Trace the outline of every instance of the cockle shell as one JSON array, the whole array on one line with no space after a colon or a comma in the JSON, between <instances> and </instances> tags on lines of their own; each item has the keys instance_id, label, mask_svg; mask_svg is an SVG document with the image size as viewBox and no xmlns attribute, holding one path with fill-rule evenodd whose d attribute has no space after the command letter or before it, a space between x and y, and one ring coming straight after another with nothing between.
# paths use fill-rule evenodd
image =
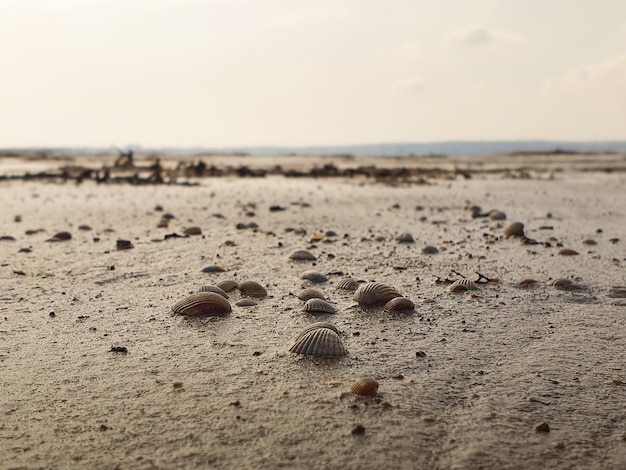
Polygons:
<instances>
[{"instance_id":1,"label":"cockle shell","mask_svg":"<svg viewBox=\"0 0 626 470\"><path fill-rule=\"evenodd\" d=\"M367 306L383 305L393 298L402 296L397 290L390 286L377 282L371 282L362 285L355 291L354 298L360 305Z\"/></svg>"},{"instance_id":2,"label":"cockle shell","mask_svg":"<svg viewBox=\"0 0 626 470\"><path fill-rule=\"evenodd\" d=\"M248 298L243 298L245 299L240 299L239 301L235 302L235 305L241 307L247 307L256 306L257 304L256 302Z\"/></svg>"},{"instance_id":3,"label":"cockle shell","mask_svg":"<svg viewBox=\"0 0 626 470\"><path fill-rule=\"evenodd\" d=\"M302 260L316 260L316 258L313 254L306 250L297 250L292 252L289 256L290 259L299 261Z\"/></svg>"},{"instance_id":4,"label":"cockle shell","mask_svg":"<svg viewBox=\"0 0 626 470\"><path fill-rule=\"evenodd\" d=\"M506 215L504 212L497 210L491 210L488 215L491 220L504 220L506 219Z\"/></svg>"},{"instance_id":5,"label":"cockle shell","mask_svg":"<svg viewBox=\"0 0 626 470\"><path fill-rule=\"evenodd\" d=\"M353 291L357 290L359 286L359 283L355 280L351 278L347 278L342 280L337 284L337 288L339 289Z\"/></svg>"},{"instance_id":6,"label":"cockle shell","mask_svg":"<svg viewBox=\"0 0 626 470\"><path fill-rule=\"evenodd\" d=\"M70 240L72 237L71 233L67 232L58 232L52 237L46 240L46 242L57 242Z\"/></svg>"},{"instance_id":7,"label":"cockle shell","mask_svg":"<svg viewBox=\"0 0 626 470\"><path fill-rule=\"evenodd\" d=\"M187 228L183 231L184 235L189 236L201 235L202 233L201 227L193 226Z\"/></svg>"},{"instance_id":8,"label":"cockle shell","mask_svg":"<svg viewBox=\"0 0 626 470\"><path fill-rule=\"evenodd\" d=\"M364 396L371 395L377 395L379 384L374 378L370 377L362 377L352 384L350 389L351 393Z\"/></svg>"},{"instance_id":9,"label":"cockle shell","mask_svg":"<svg viewBox=\"0 0 626 470\"><path fill-rule=\"evenodd\" d=\"M580 254L574 250L566 248L565 248L558 250L558 255L565 256L572 256Z\"/></svg>"},{"instance_id":10,"label":"cockle shell","mask_svg":"<svg viewBox=\"0 0 626 470\"><path fill-rule=\"evenodd\" d=\"M387 302L384 307L385 310L391 312L409 312L414 310L415 306L413 302L409 299L405 297L396 297Z\"/></svg>"},{"instance_id":11,"label":"cockle shell","mask_svg":"<svg viewBox=\"0 0 626 470\"><path fill-rule=\"evenodd\" d=\"M290 352L298 354L327 357L337 357L346 355L346 351L342 341L338 334L334 331L328 328L316 328L302 335L293 345L290 349Z\"/></svg>"},{"instance_id":12,"label":"cockle shell","mask_svg":"<svg viewBox=\"0 0 626 470\"><path fill-rule=\"evenodd\" d=\"M410 233L407 232L400 234L396 239L397 242L402 243L414 243L415 241L414 237Z\"/></svg>"},{"instance_id":13,"label":"cockle shell","mask_svg":"<svg viewBox=\"0 0 626 470\"><path fill-rule=\"evenodd\" d=\"M307 301L310 299L316 298L324 300L326 300L325 296L319 290L310 288L308 288L304 290L298 295L299 300Z\"/></svg>"},{"instance_id":14,"label":"cockle shell","mask_svg":"<svg viewBox=\"0 0 626 470\"><path fill-rule=\"evenodd\" d=\"M472 280L465 278L461 279L457 279L449 288L450 292L462 292L470 290L476 290L477 288L476 284Z\"/></svg>"},{"instance_id":15,"label":"cockle shell","mask_svg":"<svg viewBox=\"0 0 626 470\"><path fill-rule=\"evenodd\" d=\"M573 282L571 280L564 278L555 278L550 281L549 284L550 285L557 287L568 287L572 286Z\"/></svg>"},{"instance_id":16,"label":"cockle shell","mask_svg":"<svg viewBox=\"0 0 626 470\"><path fill-rule=\"evenodd\" d=\"M504 229L504 234L506 238L515 237L524 237L524 226L522 223L518 222L514 222L508 226Z\"/></svg>"},{"instance_id":17,"label":"cockle shell","mask_svg":"<svg viewBox=\"0 0 626 470\"><path fill-rule=\"evenodd\" d=\"M522 287L529 287L534 285L538 282L536 280L532 279L528 278L530 279L524 279L518 282L517 285L517 286Z\"/></svg>"},{"instance_id":18,"label":"cockle shell","mask_svg":"<svg viewBox=\"0 0 626 470\"><path fill-rule=\"evenodd\" d=\"M216 293L222 296L226 299L230 298L229 297L227 293L224 290L217 286L211 285L202 285L198 290L198 292L211 292Z\"/></svg>"},{"instance_id":19,"label":"cockle shell","mask_svg":"<svg viewBox=\"0 0 626 470\"><path fill-rule=\"evenodd\" d=\"M238 288L243 294L254 297L263 297L267 295L267 291L262 285L255 281L244 281L238 284Z\"/></svg>"},{"instance_id":20,"label":"cockle shell","mask_svg":"<svg viewBox=\"0 0 626 470\"><path fill-rule=\"evenodd\" d=\"M238 286L239 282L232 280L225 280L218 283L217 286L226 292L231 292L235 290Z\"/></svg>"},{"instance_id":21,"label":"cockle shell","mask_svg":"<svg viewBox=\"0 0 626 470\"><path fill-rule=\"evenodd\" d=\"M318 271L311 270L309 271L305 271L301 276L302 279L308 280L314 283L322 283L327 281L327 277Z\"/></svg>"},{"instance_id":22,"label":"cockle shell","mask_svg":"<svg viewBox=\"0 0 626 470\"><path fill-rule=\"evenodd\" d=\"M591 246L593 245L597 245L597 242L595 240L591 239L586 239L581 242L585 245Z\"/></svg>"},{"instance_id":23,"label":"cockle shell","mask_svg":"<svg viewBox=\"0 0 626 470\"><path fill-rule=\"evenodd\" d=\"M304 328L296 338L295 342L297 342L304 336L311 331L322 328L330 329L339 335L339 330L332 324L328 322L316 322L311 324Z\"/></svg>"},{"instance_id":24,"label":"cockle shell","mask_svg":"<svg viewBox=\"0 0 626 470\"><path fill-rule=\"evenodd\" d=\"M211 265L202 269L201 272L208 273L223 272L226 270L220 266L215 265Z\"/></svg>"},{"instance_id":25,"label":"cockle shell","mask_svg":"<svg viewBox=\"0 0 626 470\"><path fill-rule=\"evenodd\" d=\"M218 294L211 292L199 292L191 295L175 304L172 308L172 313L188 316L224 316L230 313L232 310L230 303L225 298Z\"/></svg>"},{"instance_id":26,"label":"cockle shell","mask_svg":"<svg viewBox=\"0 0 626 470\"><path fill-rule=\"evenodd\" d=\"M337 311L331 304L324 300L319 298L312 298L307 300L303 308L303 312L318 314L320 313L325 314L336 314Z\"/></svg>"},{"instance_id":27,"label":"cockle shell","mask_svg":"<svg viewBox=\"0 0 626 470\"><path fill-rule=\"evenodd\" d=\"M439 251L436 247L428 245L429 246L426 246L421 250L423 254L435 254L439 253Z\"/></svg>"}]
</instances>

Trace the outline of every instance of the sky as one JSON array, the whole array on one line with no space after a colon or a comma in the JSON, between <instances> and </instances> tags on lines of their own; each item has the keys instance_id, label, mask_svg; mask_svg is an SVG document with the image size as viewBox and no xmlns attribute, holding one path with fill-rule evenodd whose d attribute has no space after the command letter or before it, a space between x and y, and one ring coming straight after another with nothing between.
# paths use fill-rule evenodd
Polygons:
<instances>
[{"instance_id":1,"label":"sky","mask_svg":"<svg viewBox=\"0 0 626 470\"><path fill-rule=\"evenodd\" d=\"M119 146L169 147L294 146L469 140L626 140L626 0L103 0L0 0L0 147Z\"/></svg>"}]
</instances>

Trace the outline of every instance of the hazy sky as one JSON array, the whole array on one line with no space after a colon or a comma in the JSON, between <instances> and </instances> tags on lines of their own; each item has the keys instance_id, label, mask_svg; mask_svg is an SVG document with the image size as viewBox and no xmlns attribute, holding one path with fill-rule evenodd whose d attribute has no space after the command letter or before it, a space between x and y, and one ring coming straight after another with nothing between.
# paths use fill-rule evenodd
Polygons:
<instances>
[{"instance_id":1,"label":"hazy sky","mask_svg":"<svg viewBox=\"0 0 626 470\"><path fill-rule=\"evenodd\" d=\"M626 0L99 0L0 0L0 147L27 146L100 146L138 144L149 146L310 145L454 140L557 139L580 140L626 139Z\"/></svg>"}]
</instances>

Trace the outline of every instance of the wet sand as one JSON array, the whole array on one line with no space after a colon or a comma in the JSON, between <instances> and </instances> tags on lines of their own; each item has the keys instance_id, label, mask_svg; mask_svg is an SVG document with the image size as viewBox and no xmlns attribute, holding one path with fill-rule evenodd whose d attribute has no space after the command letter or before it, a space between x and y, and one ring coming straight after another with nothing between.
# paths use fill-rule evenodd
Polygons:
<instances>
[{"instance_id":1,"label":"wet sand","mask_svg":"<svg viewBox=\"0 0 626 470\"><path fill-rule=\"evenodd\" d=\"M432 166L476 165L507 170L495 172L447 173L410 185L368 177L288 178L278 173L261 178L234 177L183 179L198 185L61 184L54 182L12 180L0 182L0 235L15 239L0 240L0 372L4 387L0 399L0 469L64 468L133 469L172 468L405 469L626 468L626 275L624 174L624 158L612 155L605 160L576 158L490 159L467 162L433 161ZM259 281L270 294L253 307L235 307L242 294L231 293L232 314L227 317L190 319L171 315L171 306L200 287L227 279ZM346 277L390 284L415 303L415 313L399 314L359 307L349 292L337 290L338 281ZM303 327L320 320L332 322L341 332L348 356L334 359L299 357L288 350ZM299 276L312 268L330 279L317 285L338 310L336 315L316 316L304 313L297 293L312 284ZM363 375L376 377L380 385L378 397L358 397L348 393L351 383ZM479 283L477 291L451 293L445 279L478 278L476 271L497 282ZM522 222L534 246L503 236L503 228L513 221ZM303 166L301 160L240 158L236 165ZM504 211L508 219L471 218L470 205ZM304 263L288 259L295 249L308 249L318 259ZM163 238L193 225L202 228L201 236ZM552 278L569 278L575 287L562 290L548 284ZM392 165L392 160L345 161L351 166ZM61 230L71 232L71 241L45 242ZM166 228L156 228L164 213L175 215ZM397 243L396 236L410 232L416 243ZM520 288L515 284L528 277L538 281L534 287ZM204 274L203 267L220 265L226 272ZM134 244L131 250L116 250L120 238ZM438 247L438 255L422 254L425 245ZM578 251L576 256L557 255L561 247ZM259 228L236 229L253 221ZM13 174L24 169L11 160ZM338 234L311 241L330 230ZM544 422L550 432L536 430Z\"/></svg>"}]
</instances>

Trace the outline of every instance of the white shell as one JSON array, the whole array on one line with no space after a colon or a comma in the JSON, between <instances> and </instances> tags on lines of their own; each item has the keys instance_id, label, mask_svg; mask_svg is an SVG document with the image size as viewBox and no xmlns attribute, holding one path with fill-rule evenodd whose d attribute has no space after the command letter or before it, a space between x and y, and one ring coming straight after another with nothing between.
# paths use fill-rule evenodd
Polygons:
<instances>
[{"instance_id":1,"label":"white shell","mask_svg":"<svg viewBox=\"0 0 626 470\"><path fill-rule=\"evenodd\" d=\"M316 328L301 336L290 349L292 353L315 356L336 357L346 355L346 351L342 341L338 334L332 330L327 328Z\"/></svg>"},{"instance_id":2,"label":"white shell","mask_svg":"<svg viewBox=\"0 0 626 470\"><path fill-rule=\"evenodd\" d=\"M175 304L172 308L172 313L189 316L224 316L232 311L231 305L225 298L218 294L211 292L199 292L191 295Z\"/></svg>"},{"instance_id":3,"label":"white shell","mask_svg":"<svg viewBox=\"0 0 626 470\"><path fill-rule=\"evenodd\" d=\"M360 305L368 306L383 305L393 298L402 296L397 290L390 286L376 282L371 282L362 285L355 291L354 298Z\"/></svg>"},{"instance_id":4,"label":"white shell","mask_svg":"<svg viewBox=\"0 0 626 470\"><path fill-rule=\"evenodd\" d=\"M317 313L336 314L337 312L335 308L331 304L326 301L319 298L312 298L307 300L303 308L303 311L309 313Z\"/></svg>"}]
</instances>

